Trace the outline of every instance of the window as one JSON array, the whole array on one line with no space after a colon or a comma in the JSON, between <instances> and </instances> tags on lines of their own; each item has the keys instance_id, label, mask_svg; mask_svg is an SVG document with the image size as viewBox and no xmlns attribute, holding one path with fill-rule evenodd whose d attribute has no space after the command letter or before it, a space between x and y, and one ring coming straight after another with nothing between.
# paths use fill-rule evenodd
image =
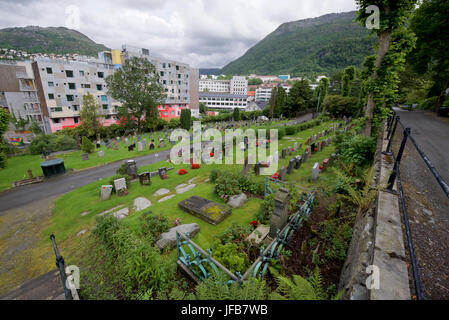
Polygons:
<instances>
[{"instance_id":1,"label":"window","mask_svg":"<svg viewBox=\"0 0 449 320\"><path fill-rule=\"evenodd\" d=\"M164 68L166 68L166 63L163 63L162 66Z\"/></svg>"},{"instance_id":2,"label":"window","mask_svg":"<svg viewBox=\"0 0 449 320\"><path fill-rule=\"evenodd\" d=\"M108 101L107 96L106 95L102 95L101 97L101 101Z\"/></svg>"},{"instance_id":3,"label":"window","mask_svg":"<svg viewBox=\"0 0 449 320\"><path fill-rule=\"evenodd\" d=\"M80 70L79 73L80 76L84 76L84 71Z\"/></svg>"},{"instance_id":4,"label":"window","mask_svg":"<svg viewBox=\"0 0 449 320\"><path fill-rule=\"evenodd\" d=\"M178 79L181 79L181 74L178 74Z\"/></svg>"},{"instance_id":5,"label":"window","mask_svg":"<svg viewBox=\"0 0 449 320\"><path fill-rule=\"evenodd\" d=\"M54 82L48 82L48 87L54 87Z\"/></svg>"},{"instance_id":6,"label":"window","mask_svg":"<svg viewBox=\"0 0 449 320\"><path fill-rule=\"evenodd\" d=\"M79 105L73 105L72 108L73 106L73 111L76 111L74 112L79 111Z\"/></svg>"},{"instance_id":7,"label":"window","mask_svg":"<svg viewBox=\"0 0 449 320\"><path fill-rule=\"evenodd\" d=\"M63 111L62 107L53 107L55 108L50 108L50 111L53 112L62 112Z\"/></svg>"},{"instance_id":8,"label":"window","mask_svg":"<svg viewBox=\"0 0 449 320\"><path fill-rule=\"evenodd\" d=\"M54 100L54 94L48 94L48 99L50 100Z\"/></svg>"},{"instance_id":9,"label":"window","mask_svg":"<svg viewBox=\"0 0 449 320\"><path fill-rule=\"evenodd\" d=\"M67 70L66 71L66 77L71 78L73 78L73 71Z\"/></svg>"},{"instance_id":10,"label":"window","mask_svg":"<svg viewBox=\"0 0 449 320\"><path fill-rule=\"evenodd\" d=\"M176 66L176 70L179 71L179 66Z\"/></svg>"},{"instance_id":11,"label":"window","mask_svg":"<svg viewBox=\"0 0 449 320\"><path fill-rule=\"evenodd\" d=\"M68 83L68 85L69 89L74 90L76 89L76 84L74 83Z\"/></svg>"},{"instance_id":12,"label":"window","mask_svg":"<svg viewBox=\"0 0 449 320\"><path fill-rule=\"evenodd\" d=\"M91 85L89 84L81 84L81 88L86 88L90 89L91 87Z\"/></svg>"},{"instance_id":13,"label":"window","mask_svg":"<svg viewBox=\"0 0 449 320\"><path fill-rule=\"evenodd\" d=\"M100 78L104 78L104 72L98 72L98 77Z\"/></svg>"},{"instance_id":14,"label":"window","mask_svg":"<svg viewBox=\"0 0 449 320\"><path fill-rule=\"evenodd\" d=\"M47 74L53 74L52 69L53 68L48 67L46 68Z\"/></svg>"},{"instance_id":15,"label":"window","mask_svg":"<svg viewBox=\"0 0 449 320\"><path fill-rule=\"evenodd\" d=\"M79 118L78 117L74 117L74 122L75 124L79 123Z\"/></svg>"},{"instance_id":16,"label":"window","mask_svg":"<svg viewBox=\"0 0 449 320\"><path fill-rule=\"evenodd\" d=\"M102 105L103 109L103 110L107 110L108 108L108 104L104 104Z\"/></svg>"},{"instance_id":17,"label":"window","mask_svg":"<svg viewBox=\"0 0 449 320\"><path fill-rule=\"evenodd\" d=\"M66 95L67 101L74 101L74 96L72 95Z\"/></svg>"},{"instance_id":18,"label":"window","mask_svg":"<svg viewBox=\"0 0 449 320\"><path fill-rule=\"evenodd\" d=\"M164 76L164 72L162 70L160 73L161 76Z\"/></svg>"},{"instance_id":19,"label":"window","mask_svg":"<svg viewBox=\"0 0 449 320\"><path fill-rule=\"evenodd\" d=\"M101 91L103 89L103 85L99 84L96 85L98 91Z\"/></svg>"},{"instance_id":20,"label":"window","mask_svg":"<svg viewBox=\"0 0 449 320\"><path fill-rule=\"evenodd\" d=\"M51 120L54 121L52 122L56 124L60 123L60 119L59 118L55 118Z\"/></svg>"}]
</instances>

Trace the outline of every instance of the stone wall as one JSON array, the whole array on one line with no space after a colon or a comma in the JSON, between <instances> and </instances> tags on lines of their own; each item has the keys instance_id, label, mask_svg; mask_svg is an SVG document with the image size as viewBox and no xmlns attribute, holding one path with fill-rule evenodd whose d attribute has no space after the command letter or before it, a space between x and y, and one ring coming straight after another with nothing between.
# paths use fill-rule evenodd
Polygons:
<instances>
[{"instance_id":1,"label":"stone wall","mask_svg":"<svg viewBox=\"0 0 449 320\"><path fill-rule=\"evenodd\" d=\"M339 289L343 291L343 299L350 300L410 300L410 293L408 273L405 258L405 248L401 225L401 214L399 208L399 199L398 194L385 191L380 191L376 200L368 211L356 219L353 236L348 252L347 258L341 274ZM388 143L385 129L378 140L375 158L375 175L373 185L386 184L393 167L392 157L381 153L386 149ZM371 290L366 285L369 276L373 279L378 279L378 287Z\"/></svg>"}]
</instances>

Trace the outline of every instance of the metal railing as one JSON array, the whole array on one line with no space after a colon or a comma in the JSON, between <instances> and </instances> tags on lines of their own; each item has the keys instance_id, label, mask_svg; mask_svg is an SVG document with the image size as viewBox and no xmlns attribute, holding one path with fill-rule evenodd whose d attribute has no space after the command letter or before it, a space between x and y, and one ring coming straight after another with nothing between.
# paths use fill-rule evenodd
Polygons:
<instances>
[{"instance_id":1,"label":"metal railing","mask_svg":"<svg viewBox=\"0 0 449 320\"><path fill-rule=\"evenodd\" d=\"M387 137L388 143L386 151L383 153L390 155L394 160L394 168L389 178L387 190L394 193L393 189L396 181L398 188L407 239L408 246L413 274L416 296L417 300L424 300L423 285L421 279L419 264L415 250L415 246L411 229L406 199L404 193L403 184L401 178L401 161L403 158L405 148L408 141L411 141L413 146L421 157L446 196L449 198L449 185L439 173L425 153L424 153L411 134L411 128L404 126L400 119L400 116L395 112L388 118L387 125ZM400 139L401 127L403 130L403 135L397 155L393 149L393 144L395 137Z\"/></svg>"}]
</instances>

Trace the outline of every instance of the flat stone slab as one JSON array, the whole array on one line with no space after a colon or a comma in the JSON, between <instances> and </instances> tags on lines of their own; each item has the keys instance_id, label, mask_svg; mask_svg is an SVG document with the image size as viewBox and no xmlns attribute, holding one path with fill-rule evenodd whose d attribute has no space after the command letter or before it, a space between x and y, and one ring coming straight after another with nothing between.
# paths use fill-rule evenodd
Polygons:
<instances>
[{"instance_id":1,"label":"flat stone slab","mask_svg":"<svg viewBox=\"0 0 449 320\"><path fill-rule=\"evenodd\" d=\"M85 216L91 213L89 212L84 212L80 214L83 218Z\"/></svg>"},{"instance_id":2,"label":"flat stone slab","mask_svg":"<svg viewBox=\"0 0 449 320\"><path fill-rule=\"evenodd\" d=\"M224 219L232 213L232 209L229 207L198 196L194 196L178 203L178 206L183 210L213 225L216 225L223 221Z\"/></svg>"},{"instance_id":3,"label":"flat stone slab","mask_svg":"<svg viewBox=\"0 0 449 320\"><path fill-rule=\"evenodd\" d=\"M129 209L126 207L122 209L114 213L113 212L113 216L120 220L124 219L125 218L129 215Z\"/></svg>"},{"instance_id":4,"label":"flat stone slab","mask_svg":"<svg viewBox=\"0 0 449 320\"><path fill-rule=\"evenodd\" d=\"M249 241L255 240L253 241L257 244L258 244L262 242L267 236L270 230L270 226L260 225L250 234L246 240Z\"/></svg>"},{"instance_id":5,"label":"flat stone slab","mask_svg":"<svg viewBox=\"0 0 449 320\"><path fill-rule=\"evenodd\" d=\"M154 197L155 195L156 197L164 195L170 193L170 190L163 188L161 189L160 189L154 193Z\"/></svg>"},{"instance_id":6,"label":"flat stone slab","mask_svg":"<svg viewBox=\"0 0 449 320\"><path fill-rule=\"evenodd\" d=\"M141 211L151 206L152 205L151 201L143 197L139 197L134 200L134 205L133 207L134 211Z\"/></svg>"},{"instance_id":7,"label":"flat stone slab","mask_svg":"<svg viewBox=\"0 0 449 320\"><path fill-rule=\"evenodd\" d=\"M242 207L248 200L247 196L243 193L242 194L230 197L227 203L227 205L234 209Z\"/></svg>"},{"instance_id":8,"label":"flat stone slab","mask_svg":"<svg viewBox=\"0 0 449 320\"><path fill-rule=\"evenodd\" d=\"M119 209L123 207L124 207L124 205L120 205L118 206L103 212L97 215L98 216L104 216L106 214L110 213Z\"/></svg>"},{"instance_id":9,"label":"flat stone slab","mask_svg":"<svg viewBox=\"0 0 449 320\"><path fill-rule=\"evenodd\" d=\"M170 229L168 232L161 234L160 238L156 243L157 246L161 249L167 248L167 247L171 248L175 247L177 242L176 235L177 232L182 233L184 234L189 233L189 237L192 238L200 231L200 228L198 224L194 223L192 224L186 224L175 227Z\"/></svg>"},{"instance_id":10,"label":"flat stone slab","mask_svg":"<svg viewBox=\"0 0 449 320\"><path fill-rule=\"evenodd\" d=\"M168 200L173 198L174 196L175 198L175 195L171 195L166 197L165 197L159 200L158 199L158 203L164 202Z\"/></svg>"},{"instance_id":11,"label":"flat stone slab","mask_svg":"<svg viewBox=\"0 0 449 320\"><path fill-rule=\"evenodd\" d=\"M76 235L79 237L83 235L87 232L87 230L83 230L81 231Z\"/></svg>"},{"instance_id":12,"label":"flat stone slab","mask_svg":"<svg viewBox=\"0 0 449 320\"><path fill-rule=\"evenodd\" d=\"M188 184L181 184L175 187L176 190L184 188L188 186Z\"/></svg>"},{"instance_id":13,"label":"flat stone slab","mask_svg":"<svg viewBox=\"0 0 449 320\"><path fill-rule=\"evenodd\" d=\"M177 194L182 194L191 190L197 186L194 184L190 184L192 185L186 185L185 187L176 189Z\"/></svg>"},{"instance_id":14,"label":"flat stone slab","mask_svg":"<svg viewBox=\"0 0 449 320\"><path fill-rule=\"evenodd\" d=\"M196 177L193 178L188 181L188 184L192 184L193 182L196 178Z\"/></svg>"}]
</instances>

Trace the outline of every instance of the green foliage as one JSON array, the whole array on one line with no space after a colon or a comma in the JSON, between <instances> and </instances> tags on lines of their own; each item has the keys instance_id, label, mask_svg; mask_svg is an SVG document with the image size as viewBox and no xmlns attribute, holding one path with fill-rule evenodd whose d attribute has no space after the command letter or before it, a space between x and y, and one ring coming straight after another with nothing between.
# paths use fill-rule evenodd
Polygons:
<instances>
[{"instance_id":1,"label":"green foliage","mask_svg":"<svg viewBox=\"0 0 449 320\"><path fill-rule=\"evenodd\" d=\"M7 165L7 158L6 154L2 151L0 151L0 169L3 168L5 168Z\"/></svg>"},{"instance_id":2,"label":"green foliage","mask_svg":"<svg viewBox=\"0 0 449 320\"><path fill-rule=\"evenodd\" d=\"M43 132L38 122L34 120L33 120L30 126L30 130L34 133L32 134L38 135L43 134Z\"/></svg>"},{"instance_id":3,"label":"green foliage","mask_svg":"<svg viewBox=\"0 0 449 320\"><path fill-rule=\"evenodd\" d=\"M158 216L153 215L151 211L143 213L140 217L140 229L142 233L146 236L150 236L154 239L156 239L163 233L169 231L170 227L169 222L166 217L161 214Z\"/></svg>"},{"instance_id":4,"label":"green foliage","mask_svg":"<svg viewBox=\"0 0 449 320\"><path fill-rule=\"evenodd\" d=\"M206 112L206 104L205 104L202 102L200 102L199 106L199 110L201 114L205 114Z\"/></svg>"},{"instance_id":5,"label":"green foliage","mask_svg":"<svg viewBox=\"0 0 449 320\"><path fill-rule=\"evenodd\" d=\"M78 31L72 30L62 27L46 27L29 26L23 27L8 28L0 30L0 48L11 48L17 50L23 50L29 53L42 53L69 54L74 53L96 57L98 56L98 52L110 50L103 45L96 43Z\"/></svg>"},{"instance_id":6,"label":"green foliage","mask_svg":"<svg viewBox=\"0 0 449 320\"><path fill-rule=\"evenodd\" d=\"M242 226L234 222L233 224L222 233L216 236L217 240L222 244L225 244L231 242L238 242L242 240L243 236L247 236L251 233L252 229L251 225L246 226Z\"/></svg>"},{"instance_id":7,"label":"green foliage","mask_svg":"<svg viewBox=\"0 0 449 320\"><path fill-rule=\"evenodd\" d=\"M8 130L8 126L10 122L11 118L11 117L7 110L3 108L0 108L0 137Z\"/></svg>"},{"instance_id":8,"label":"green foliage","mask_svg":"<svg viewBox=\"0 0 449 320\"><path fill-rule=\"evenodd\" d=\"M356 69L354 66L350 66L344 69L344 74L342 79L343 81L342 92L342 96L347 97L350 95L351 89L351 82L353 82L355 80L356 76Z\"/></svg>"},{"instance_id":9,"label":"green foliage","mask_svg":"<svg viewBox=\"0 0 449 320\"><path fill-rule=\"evenodd\" d=\"M343 223L338 220L327 220L322 223L321 237L325 242L325 255L327 259L331 260L346 261L347 251L353 234L353 230L351 226L353 220L349 220Z\"/></svg>"},{"instance_id":10,"label":"green foliage","mask_svg":"<svg viewBox=\"0 0 449 320\"><path fill-rule=\"evenodd\" d=\"M297 130L297 127L295 126L288 126L286 127L285 128L285 132L287 136L291 136L296 134Z\"/></svg>"},{"instance_id":11,"label":"green foliage","mask_svg":"<svg viewBox=\"0 0 449 320\"><path fill-rule=\"evenodd\" d=\"M214 258L233 273L238 272L244 273L250 265L248 258L248 255L244 252L239 251L239 246L235 243L229 242L224 244L220 243L217 243L212 246L212 254Z\"/></svg>"},{"instance_id":12,"label":"green foliage","mask_svg":"<svg viewBox=\"0 0 449 320\"><path fill-rule=\"evenodd\" d=\"M146 118L146 122L150 123L160 116L157 107L163 102L166 97L163 86L159 81L159 75L154 65L145 58L132 57L126 60L122 68L116 71L105 79L109 95L123 105L117 107L119 117L128 122L134 122L139 130L142 131L142 118Z\"/></svg>"},{"instance_id":13,"label":"green foliage","mask_svg":"<svg viewBox=\"0 0 449 320\"><path fill-rule=\"evenodd\" d=\"M116 170L116 174L119 175L126 175L127 173L127 167L126 163L122 163L122 165Z\"/></svg>"},{"instance_id":14,"label":"green foliage","mask_svg":"<svg viewBox=\"0 0 449 320\"><path fill-rule=\"evenodd\" d=\"M235 121L239 121L240 119L240 112L239 108L234 108L233 113L233 120Z\"/></svg>"},{"instance_id":15,"label":"green foliage","mask_svg":"<svg viewBox=\"0 0 449 320\"><path fill-rule=\"evenodd\" d=\"M169 123L169 128L172 129L180 128L181 127L181 123L180 119L176 118L172 118Z\"/></svg>"},{"instance_id":16,"label":"green foliage","mask_svg":"<svg viewBox=\"0 0 449 320\"><path fill-rule=\"evenodd\" d=\"M353 97L346 97L338 95L330 95L326 97L326 98L323 104L323 110L327 111L331 115L334 117L340 118L344 116L351 117L356 116L358 110L357 99Z\"/></svg>"},{"instance_id":17,"label":"green foliage","mask_svg":"<svg viewBox=\"0 0 449 320\"><path fill-rule=\"evenodd\" d=\"M319 75L332 73L336 70L352 65L360 66L365 56L373 53L374 38L368 39L369 30L353 22L355 14L351 12L328 15L311 20L303 20L283 24L274 32L258 43L238 59L225 66L220 72L226 74L282 74L303 75L313 78Z\"/></svg>"},{"instance_id":18,"label":"green foliage","mask_svg":"<svg viewBox=\"0 0 449 320\"><path fill-rule=\"evenodd\" d=\"M278 285L277 289L269 295L269 300L324 300L328 298L324 292L322 281L319 269L313 274L309 281L299 275L293 275L292 279L290 279L277 273L277 272L271 269L269 270L275 274L276 281Z\"/></svg>"},{"instance_id":19,"label":"green foliage","mask_svg":"<svg viewBox=\"0 0 449 320\"><path fill-rule=\"evenodd\" d=\"M62 151L73 150L77 148L76 140L72 137L67 135L59 134L53 134L49 135L41 135L33 139L30 145L30 150L32 154L38 154Z\"/></svg>"},{"instance_id":20,"label":"green foliage","mask_svg":"<svg viewBox=\"0 0 449 320\"><path fill-rule=\"evenodd\" d=\"M86 137L83 137L82 139L81 146L81 150L86 153L93 153L95 149L95 145Z\"/></svg>"},{"instance_id":21,"label":"green foliage","mask_svg":"<svg viewBox=\"0 0 449 320\"><path fill-rule=\"evenodd\" d=\"M218 275L214 275L201 283L196 288L196 293L194 298L198 300L240 300L244 301L259 300L264 300L266 297L269 290L265 282L265 281L252 278L244 282L241 286L237 283L229 284L225 284L227 280L225 275L220 274Z\"/></svg>"},{"instance_id":22,"label":"green foliage","mask_svg":"<svg viewBox=\"0 0 449 320\"><path fill-rule=\"evenodd\" d=\"M259 85L263 84L263 80L259 78L252 78L254 79L249 79L248 81L248 85Z\"/></svg>"},{"instance_id":23,"label":"green foliage","mask_svg":"<svg viewBox=\"0 0 449 320\"><path fill-rule=\"evenodd\" d=\"M265 197L261 204L259 211L256 216L258 222L262 224L269 224L271 220L272 215L274 211L274 199L275 195L274 193Z\"/></svg>"},{"instance_id":24,"label":"green foliage","mask_svg":"<svg viewBox=\"0 0 449 320\"><path fill-rule=\"evenodd\" d=\"M230 196L239 194L243 192L247 192L258 195L262 195L264 191L264 183L255 181L251 176L247 177L240 174L240 173L228 171L223 171L217 176L215 172L211 174L211 178L215 180L215 185L214 192L226 202Z\"/></svg>"},{"instance_id":25,"label":"green foliage","mask_svg":"<svg viewBox=\"0 0 449 320\"><path fill-rule=\"evenodd\" d=\"M88 94L83 95L83 104L80 113L81 124L87 131L90 136L96 136L102 126L101 120L103 113L101 108L96 98L90 93L86 93Z\"/></svg>"},{"instance_id":26,"label":"green foliage","mask_svg":"<svg viewBox=\"0 0 449 320\"><path fill-rule=\"evenodd\" d=\"M365 137L361 135L346 135L341 143L336 146L340 149L340 157L344 163L349 164L353 163L354 164L361 167L365 167L371 165L374 157L376 146L376 139L372 137Z\"/></svg>"},{"instance_id":27,"label":"green foliage","mask_svg":"<svg viewBox=\"0 0 449 320\"><path fill-rule=\"evenodd\" d=\"M322 105L324 101L328 94L330 83L330 82L329 78L323 78L321 79L320 79L318 87L315 91L316 98L322 110ZM318 100L319 97L319 102Z\"/></svg>"},{"instance_id":28,"label":"green foliage","mask_svg":"<svg viewBox=\"0 0 449 320\"><path fill-rule=\"evenodd\" d=\"M312 101L313 96L313 92L310 87L308 80L295 81L287 97L286 104L281 113L290 117L293 117L310 108L313 106Z\"/></svg>"},{"instance_id":29,"label":"green foliage","mask_svg":"<svg viewBox=\"0 0 449 320\"><path fill-rule=\"evenodd\" d=\"M190 130L191 124L191 110L189 109L183 109L181 110L180 123L181 127L186 130Z\"/></svg>"},{"instance_id":30,"label":"green foliage","mask_svg":"<svg viewBox=\"0 0 449 320\"><path fill-rule=\"evenodd\" d=\"M439 97L435 96L424 100L418 105L419 109L424 110L434 110L437 102L438 98Z\"/></svg>"},{"instance_id":31,"label":"green foliage","mask_svg":"<svg viewBox=\"0 0 449 320\"><path fill-rule=\"evenodd\" d=\"M92 257L102 262L91 265L92 270L87 271L87 280L82 283L89 287L85 282L89 282L89 275L95 279L99 277L101 279L96 288L92 288L84 294L93 298L100 293L95 291L101 291L106 289L98 286L102 282L107 282L112 295L116 298L125 299L140 299L144 296L148 298L152 292L167 291L170 287L174 277L176 266L172 258L161 255L158 249L152 246L151 242L137 236L121 222L111 216L106 216L98 219L92 235L97 239L96 248L96 254Z\"/></svg>"}]
</instances>

